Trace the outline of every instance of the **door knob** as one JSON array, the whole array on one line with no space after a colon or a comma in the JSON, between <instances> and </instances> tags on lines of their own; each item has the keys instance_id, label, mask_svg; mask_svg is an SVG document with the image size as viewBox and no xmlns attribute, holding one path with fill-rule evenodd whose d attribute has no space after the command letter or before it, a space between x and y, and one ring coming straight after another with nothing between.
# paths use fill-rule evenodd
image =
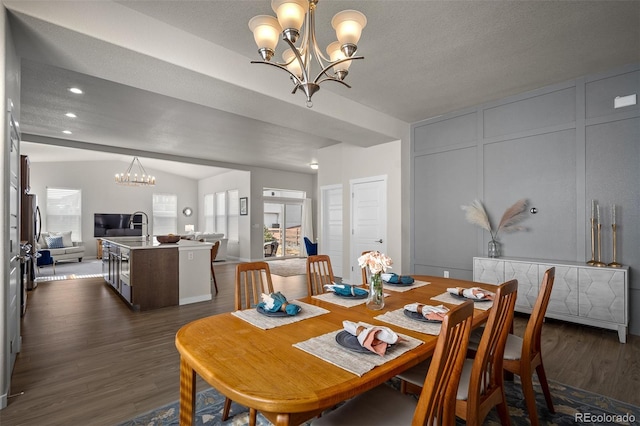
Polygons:
<instances>
[{"instance_id":1,"label":"door knob","mask_svg":"<svg viewBox=\"0 0 640 426\"><path fill-rule=\"evenodd\" d=\"M374 242L383 243L383 240L381 239L377 240Z\"/></svg>"}]
</instances>

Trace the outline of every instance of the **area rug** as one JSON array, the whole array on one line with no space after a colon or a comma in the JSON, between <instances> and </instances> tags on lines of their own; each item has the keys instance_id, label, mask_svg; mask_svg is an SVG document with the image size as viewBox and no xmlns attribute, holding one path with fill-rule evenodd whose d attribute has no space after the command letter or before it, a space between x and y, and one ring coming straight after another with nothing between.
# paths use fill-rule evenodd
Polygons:
<instances>
[{"instance_id":1,"label":"area rug","mask_svg":"<svg viewBox=\"0 0 640 426\"><path fill-rule=\"evenodd\" d=\"M89 260L84 260L81 262L73 261L56 263L55 268L55 273L54 275L53 266L50 265L37 268L35 281L38 282L88 278L102 277L102 259L91 259Z\"/></svg>"},{"instance_id":2,"label":"area rug","mask_svg":"<svg viewBox=\"0 0 640 426\"><path fill-rule=\"evenodd\" d=\"M543 395L539 385L535 384L540 425L573 425L582 423L593 425L607 425L618 424L622 425L637 424L640 420L640 407L628 404L600 395L551 381L549 383L556 413L552 414L547 410ZM213 388L197 393L196 404L195 426L221 425L228 426L244 426L248 424L248 409L233 402L230 418L226 421L221 421L221 414L225 398ZM179 403L175 402L120 424L120 426L166 426L179 424ZM506 382L506 393L512 424L518 426L530 425L522 391L518 378L513 382ZM494 408L483 424L492 426L501 424ZM256 424L260 426L267 426L272 424L258 412ZM385 384L398 389L398 380L392 380ZM464 421L458 421L457 425L464 425Z\"/></svg>"},{"instance_id":3,"label":"area rug","mask_svg":"<svg viewBox=\"0 0 640 426\"><path fill-rule=\"evenodd\" d=\"M278 260L274 260L268 261L268 263L271 274L287 277L297 275L301 275L306 274L306 258L292 258L290 259Z\"/></svg>"}]
</instances>

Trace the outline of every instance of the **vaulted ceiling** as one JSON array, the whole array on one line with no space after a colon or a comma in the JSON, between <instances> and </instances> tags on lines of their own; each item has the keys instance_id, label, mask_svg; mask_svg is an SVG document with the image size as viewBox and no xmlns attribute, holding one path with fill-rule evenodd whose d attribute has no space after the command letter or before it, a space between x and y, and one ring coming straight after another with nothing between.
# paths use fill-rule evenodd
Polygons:
<instances>
[{"instance_id":1,"label":"vaulted ceiling","mask_svg":"<svg viewBox=\"0 0 640 426\"><path fill-rule=\"evenodd\" d=\"M257 14L272 14L269 1L11 1L3 1L10 12L10 26L22 63L21 88L21 128L31 157L38 154L45 143L51 148L67 146L66 159L72 158L67 147L104 150L116 154L142 153L155 158L226 168L262 167L311 173L308 164L315 161L317 150L341 142L365 147L408 137L410 123L517 93L630 64L640 62L640 1L318 1L317 31L320 44L325 47L335 36L329 21L341 9L357 9L369 19L357 51L366 58L353 64L347 80L353 88L328 83L313 97L314 108L308 109L301 94L292 95L288 77L276 68L250 64L259 58L247 22ZM82 87L85 93L76 97L66 90L72 86ZM73 120L63 115L70 111L78 115Z\"/></svg>"}]
</instances>

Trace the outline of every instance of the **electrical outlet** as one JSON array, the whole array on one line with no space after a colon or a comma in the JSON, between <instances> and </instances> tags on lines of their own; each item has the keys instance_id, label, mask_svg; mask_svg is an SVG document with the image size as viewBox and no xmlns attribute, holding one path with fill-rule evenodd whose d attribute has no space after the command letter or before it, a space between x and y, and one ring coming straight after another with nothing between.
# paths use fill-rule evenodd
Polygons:
<instances>
[{"instance_id":1,"label":"electrical outlet","mask_svg":"<svg viewBox=\"0 0 640 426\"><path fill-rule=\"evenodd\" d=\"M193 252L188 252L188 260L192 260L194 259L194 255Z\"/></svg>"},{"instance_id":2,"label":"electrical outlet","mask_svg":"<svg viewBox=\"0 0 640 426\"><path fill-rule=\"evenodd\" d=\"M444 278L449 278L449 271L446 271L445 269L444 274Z\"/></svg>"}]
</instances>

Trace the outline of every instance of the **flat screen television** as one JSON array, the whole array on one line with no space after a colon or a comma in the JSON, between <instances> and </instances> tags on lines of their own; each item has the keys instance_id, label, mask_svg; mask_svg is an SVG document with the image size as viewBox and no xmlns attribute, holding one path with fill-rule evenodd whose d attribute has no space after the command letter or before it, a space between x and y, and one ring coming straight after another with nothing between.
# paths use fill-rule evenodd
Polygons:
<instances>
[{"instance_id":1,"label":"flat screen television","mask_svg":"<svg viewBox=\"0 0 640 426\"><path fill-rule=\"evenodd\" d=\"M131 214L105 213L94 213L94 237L105 237L128 236L142 236L142 225L134 225L133 230L129 225ZM133 222L138 224L142 222L142 215L138 214L134 218Z\"/></svg>"}]
</instances>

